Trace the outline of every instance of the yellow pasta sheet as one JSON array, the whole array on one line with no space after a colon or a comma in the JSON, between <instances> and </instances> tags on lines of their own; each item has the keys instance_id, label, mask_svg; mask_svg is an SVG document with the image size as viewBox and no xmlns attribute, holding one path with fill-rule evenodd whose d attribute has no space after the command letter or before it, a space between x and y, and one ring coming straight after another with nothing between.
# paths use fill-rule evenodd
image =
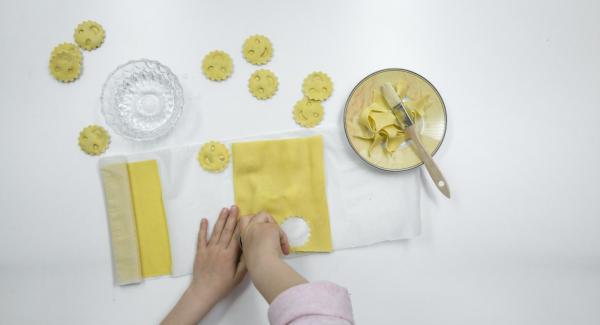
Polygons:
<instances>
[{"instance_id":1,"label":"yellow pasta sheet","mask_svg":"<svg viewBox=\"0 0 600 325\"><path fill-rule=\"evenodd\" d=\"M163 204L161 186L157 162L154 160L128 163L129 178L133 202L142 270L142 274L144 278L171 274L171 258L168 229Z\"/></svg>"},{"instance_id":2,"label":"yellow pasta sheet","mask_svg":"<svg viewBox=\"0 0 600 325\"><path fill-rule=\"evenodd\" d=\"M294 249L300 252L330 252L332 248L328 208L325 187L323 152L323 141L321 135L312 137L278 140L236 143L232 144L234 186L235 200L240 209L242 215L254 214L264 210L272 215L281 224L286 218L296 216L305 220L310 228L310 236L307 242Z\"/></svg>"}]
</instances>

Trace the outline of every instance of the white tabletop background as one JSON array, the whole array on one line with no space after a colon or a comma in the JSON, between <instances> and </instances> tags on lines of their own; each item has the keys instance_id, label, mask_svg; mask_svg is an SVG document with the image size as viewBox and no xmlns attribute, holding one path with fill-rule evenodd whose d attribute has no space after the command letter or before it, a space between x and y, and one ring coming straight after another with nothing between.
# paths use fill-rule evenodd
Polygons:
<instances>
[{"instance_id":1,"label":"white tabletop background","mask_svg":"<svg viewBox=\"0 0 600 325\"><path fill-rule=\"evenodd\" d=\"M97 324L156 324L169 310L189 282L189 277L148 281L140 285L121 288L113 286L108 230L96 159L85 155L77 148L78 131L89 123L105 124L99 113L101 87L108 74L118 65L135 58L153 58L169 66L179 77L185 92L185 113L174 134L159 143L134 147L113 134L113 142L107 154L125 153L196 142L200 139L241 136L297 128L291 117L291 106L301 97L300 86L305 75L318 69L328 72L335 83L334 95L326 102L325 124L339 124L344 103L354 85L370 72L389 67L403 67L420 73L437 86L448 107L448 128L445 142L436 157L452 187L454 197L449 202L433 191L425 176L422 203L423 234L417 239L294 259L289 262L310 280L332 280L350 289L357 324L600 324L600 144L598 95L600 91L600 2L594 1L200 1L1 1L0 6L0 145L0 323ZM97 51L85 52L82 78L71 84L58 83L48 74L48 54L57 43L71 42L75 25L90 18L103 24L107 34L105 42ZM268 35L275 47L274 58L266 67L277 73L281 89L271 101L256 101L246 89L247 78L255 68L243 60L240 47L247 36L257 33ZM248 280L209 314L206 324L265 324L267 305ZM207 80L199 69L204 55L215 48L231 53L236 67L231 79L219 84Z\"/></svg>"}]
</instances>

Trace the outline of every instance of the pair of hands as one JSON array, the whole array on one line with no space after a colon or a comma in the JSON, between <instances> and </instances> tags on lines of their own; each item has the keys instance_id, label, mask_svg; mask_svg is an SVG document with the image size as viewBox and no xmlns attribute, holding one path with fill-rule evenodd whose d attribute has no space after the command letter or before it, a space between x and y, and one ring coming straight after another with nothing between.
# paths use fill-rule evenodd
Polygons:
<instances>
[{"instance_id":1,"label":"pair of hands","mask_svg":"<svg viewBox=\"0 0 600 325\"><path fill-rule=\"evenodd\" d=\"M270 304L276 296L293 286L308 282L303 277L282 261L282 255L289 255L289 243L287 237L272 217L264 212L251 216L239 217L239 209L235 206L221 210L210 237L208 237L208 223L207 219L202 219L198 236L197 251L194 264L191 284L175 306L161 324L197 324L210 310L216 303L227 295L243 278L248 270L255 286Z\"/></svg>"},{"instance_id":2,"label":"pair of hands","mask_svg":"<svg viewBox=\"0 0 600 325\"><path fill-rule=\"evenodd\" d=\"M192 281L188 290L194 295L215 304L229 293L244 277L248 268L252 269L269 261L278 260L284 255L289 254L289 243L286 235L271 216L264 212L254 215L239 218L239 208L233 205L230 209L222 208L209 239L207 234L208 224L207 219L202 219L197 242L197 251L194 264Z\"/></svg>"}]
</instances>

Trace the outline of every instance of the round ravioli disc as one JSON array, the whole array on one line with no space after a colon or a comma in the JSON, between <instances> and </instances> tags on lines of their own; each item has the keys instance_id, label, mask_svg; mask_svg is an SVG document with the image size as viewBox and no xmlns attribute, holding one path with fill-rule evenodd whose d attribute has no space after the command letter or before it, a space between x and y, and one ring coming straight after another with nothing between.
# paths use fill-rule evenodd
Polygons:
<instances>
[{"instance_id":1,"label":"round ravioli disc","mask_svg":"<svg viewBox=\"0 0 600 325\"><path fill-rule=\"evenodd\" d=\"M230 56L226 52L218 50L210 52L204 57L202 65L203 72L208 79L215 81L219 81L227 79L231 75L233 68L233 62Z\"/></svg>"},{"instance_id":2,"label":"round ravioli disc","mask_svg":"<svg viewBox=\"0 0 600 325\"><path fill-rule=\"evenodd\" d=\"M80 132L79 139L79 145L82 151L90 155L99 155L105 152L109 145L110 141L110 136L107 131L103 127L96 125L90 125L85 128Z\"/></svg>"},{"instance_id":3,"label":"round ravioli disc","mask_svg":"<svg viewBox=\"0 0 600 325\"><path fill-rule=\"evenodd\" d=\"M84 21L77 26L74 32L74 38L76 43L82 48L89 51L93 50L99 47L103 42L105 38L105 31L99 23L92 21Z\"/></svg>"},{"instance_id":4,"label":"round ravioli disc","mask_svg":"<svg viewBox=\"0 0 600 325\"><path fill-rule=\"evenodd\" d=\"M82 56L80 50L76 45L68 43L64 43L55 47L52 52L49 62L49 70L53 77L59 81L64 82L71 82L77 79L81 73L81 66Z\"/></svg>"},{"instance_id":5,"label":"round ravioli disc","mask_svg":"<svg viewBox=\"0 0 600 325\"><path fill-rule=\"evenodd\" d=\"M312 100L305 97L297 102L294 107L293 114L294 120L300 125L308 128L313 127L319 124L323 120L324 110L322 104L318 101Z\"/></svg>"},{"instance_id":6,"label":"round ravioli disc","mask_svg":"<svg viewBox=\"0 0 600 325\"><path fill-rule=\"evenodd\" d=\"M261 65L265 64L271 60L273 53L273 49L271 41L266 37L262 35L253 35L246 39L243 45L243 49L242 49L244 57L249 63L256 65Z\"/></svg>"},{"instance_id":7,"label":"round ravioli disc","mask_svg":"<svg viewBox=\"0 0 600 325\"><path fill-rule=\"evenodd\" d=\"M226 146L219 142L215 141L211 141L204 144L201 148L198 154L198 160L202 168L207 171L214 172L220 172L226 169L229 161L229 152Z\"/></svg>"},{"instance_id":8,"label":"round ravioli disc","mask_svg":"<svg viewBox=\"0 0 600 325\"><path fill-rule=\"evenodd\" d=\"M276 92L278 88L278 79L272 71L264 69L261 69L254 72L250 77L248 82L248 86L250 91L252 95L258 99L267 99L273 96Z\"/></svg>"},{"instance_id":9,"label":"round ravioli disc","mask_svg":"<svg viewBox=\"0 0 600 325\"><path fill-rule=\"evenodd\" d=\"M302 90L305 96L313 100L323 101L328 98L332 94L333 88L333 84L331 80L328 75L322 72L313 72L305 78L303 83Z\"/></svg>"}]
</instances>

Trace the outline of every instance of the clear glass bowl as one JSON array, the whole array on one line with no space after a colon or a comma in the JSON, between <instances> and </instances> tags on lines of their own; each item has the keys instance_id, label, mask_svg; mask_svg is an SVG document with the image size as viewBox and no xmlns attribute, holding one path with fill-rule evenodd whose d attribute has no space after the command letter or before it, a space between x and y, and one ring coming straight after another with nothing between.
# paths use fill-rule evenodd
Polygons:
<instances>
[{"instance_id":1,"label":"clear glass bowl","mask_svg":"<svg viewBox=\"0 0 600 325\"><path fill-rule=\"evenodd\" d=\"M166 135L173 129L182 113L183 107L183 91L178 79L169 68L156 61L142 59L129 62L120 66L110 74L103 87L101 98L103 114L107 124L118 134L126 138L138 141L153 140Z\"/></svg>"}]
</instances>

